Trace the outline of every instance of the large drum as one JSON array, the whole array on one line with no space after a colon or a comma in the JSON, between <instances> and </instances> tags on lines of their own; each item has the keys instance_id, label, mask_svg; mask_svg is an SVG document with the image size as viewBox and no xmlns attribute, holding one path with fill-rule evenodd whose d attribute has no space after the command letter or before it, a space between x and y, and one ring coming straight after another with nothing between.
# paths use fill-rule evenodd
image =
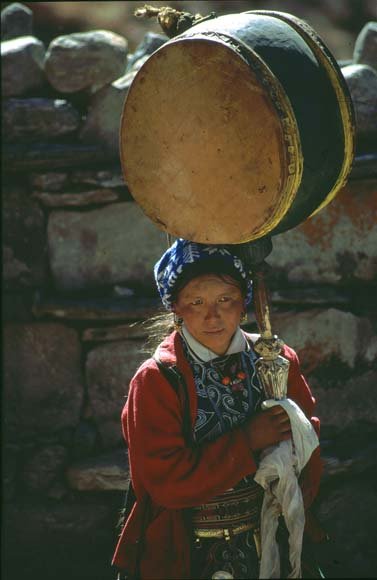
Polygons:
<instances>
[{"instance_id":1,"label":"large drum","mask_svg":"<svg viewBox=\"0 0 377 580\"><path fill-rule=\"evenodd\" d=\"M295 226L327 204L344 184L351 168L354 148L354 120L350 95L337 63L310 26L290 14L268 11L253 11L223 16L202 22L167 42L148 59L134 78L124 105L120 133L121 157L125 180L135 200L157 226L175 236L203 243L240 244L282 232Z\"/></svg>"}]
</instances>

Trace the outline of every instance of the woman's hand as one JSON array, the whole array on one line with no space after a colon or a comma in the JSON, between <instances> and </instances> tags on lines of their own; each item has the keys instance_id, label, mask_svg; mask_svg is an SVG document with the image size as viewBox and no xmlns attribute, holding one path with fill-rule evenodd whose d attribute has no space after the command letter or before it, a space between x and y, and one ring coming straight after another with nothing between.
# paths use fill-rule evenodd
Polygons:
<instances>
[{"instance_id":1,"label":"woman's hand","mask_svg":"<svg viewBox=\"0 0 377 580\"><path fill-rule=\"evenodd\" d=\"M290 439L292 435L290 421L288 415L282 406L277 405L262 411L253 416L245 429L248 434L251 448L255 451L261 450L269 446L277 444L281 441Z\"/></svg>"}]
</instances>

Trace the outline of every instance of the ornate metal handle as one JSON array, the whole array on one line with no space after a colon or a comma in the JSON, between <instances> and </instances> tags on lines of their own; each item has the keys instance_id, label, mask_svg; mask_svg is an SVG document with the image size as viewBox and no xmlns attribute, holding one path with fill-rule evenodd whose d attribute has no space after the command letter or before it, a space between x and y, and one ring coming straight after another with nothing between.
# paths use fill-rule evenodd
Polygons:
<instances>
[{"instance_id":1,"label":"ornate metal handle","mask_svg":"<svg viewBox=\"0 0 377 580\"><path fill-rule=\"evenodd\" d=\"M254 298L255 314L260 336L254 345L255 351L260 355L256 364L256 368L266 399L272 398L277 400L285 398L287 394L287 383L289 368L289 361L280 354L285 343L272 333L268 295L265 280L265 273L267 265L264 261L265 257L272 251L272 243L270 238L265 238L249 243L237 245L237 252L246 265L253 280L254 288Z\"/></svg>"},{"instance_id":2,"label":"ornate metal handle","mask_svg":"<svg viewBox=\"0 0 377 580\"><path fill-rule=\"evenodd\" d=\"M255 272L253 279L254 285L254 294L255 314L261 337L256 342L254 346L255 351L261 356L256 363L256 369L266 397L268 399L272 398L277 400L285 398L287 394L287 383L289 368L289 361L280 354L285 343L275 335L272 334L267 291L264 278L264 268L262 267Z\"/></svg>"}]
</instances>

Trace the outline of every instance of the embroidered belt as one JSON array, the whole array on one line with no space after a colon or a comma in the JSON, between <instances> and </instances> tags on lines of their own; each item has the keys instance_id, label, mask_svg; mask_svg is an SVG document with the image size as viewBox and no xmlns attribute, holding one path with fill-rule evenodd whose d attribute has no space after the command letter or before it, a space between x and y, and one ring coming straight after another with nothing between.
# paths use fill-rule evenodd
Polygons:
<instances>
[{"instance_id":1,"label":"embroidered belt","mask_svg":"<svg viewBox=\"0 0 377 580\"><path fill-rule=\"evenodd\" d=\"M200 538L223 538L229 540L233 536L253 529L256 530L256 528L253 523L245 524L238 526L230 528L221 528L207 529L195 528L194 533L195 537Z\"/></svg>"},{"instance_id":2,"label":"embroidered belt","mask_svg":"<svg viewBox=\"0 0 377 580\"><path fill-rule=\"evenodd\" d=\"M250 486L235 490L230 490L193 509L193 519L194 535L197 537L207 538L226 537L238 534L259 527L260 517L264 490L257 483L253 482Z\"/></svg>"}]
</instances>

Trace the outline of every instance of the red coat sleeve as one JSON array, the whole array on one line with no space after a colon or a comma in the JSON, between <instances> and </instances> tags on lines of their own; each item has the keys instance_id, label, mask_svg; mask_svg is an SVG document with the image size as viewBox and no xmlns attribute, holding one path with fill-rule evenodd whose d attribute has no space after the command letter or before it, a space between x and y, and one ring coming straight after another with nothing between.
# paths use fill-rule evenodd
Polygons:
<instances>
[{"instance_id":1,"label":"red coat sleeve","mask_svg":"<svg viewBox=\"0 0 377 580\"><path fill-rule=\"evenodd\" d=\"M161 374L154 362L144 363L132 380L127 403L122 415L123 431L129 447L130 466L136 494L144 488L155 503L166 508L177 509L198 505L229 489L247 475L256 471L256 465L245 434L242 428L237 428L223 435L214 441L206 443L194 449L187 446L182 435L182 413L178 397L173 388Z\"/></svg>"},{"instance_id":2,"label":"red coat sleeve","mask_svg":"<svg viewBox=\"0 0 377 580\"><path fill-rule=\"evenodd\" d=\"M288 379L288 397L295 401L303 411L311 422L318 436L320 432L320 421L318 417L314 416L314 411L316 402L306 381L301 372L299 360L296 353L290 348L285 346L282 354L290 359L290 365ZM306 509L312 503L318 493L323 467L320 455L320 449L318 446L314 451L309 461L303 470L300 478Z\"/></svg>"}]
</instances>

